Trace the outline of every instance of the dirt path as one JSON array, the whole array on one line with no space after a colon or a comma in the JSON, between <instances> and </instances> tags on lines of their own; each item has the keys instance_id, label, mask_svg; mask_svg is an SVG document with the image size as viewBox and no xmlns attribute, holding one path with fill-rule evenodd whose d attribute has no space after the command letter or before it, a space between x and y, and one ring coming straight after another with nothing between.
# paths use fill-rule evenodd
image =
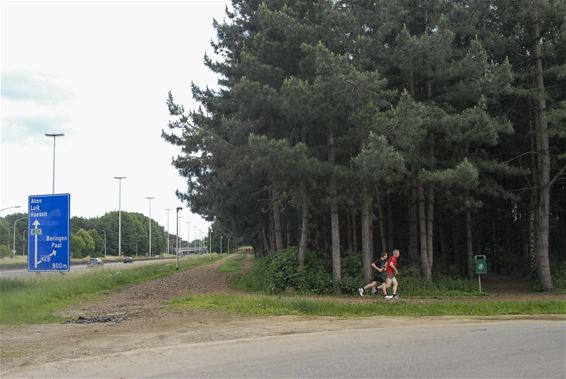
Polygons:
<instances>
[{"instance_id":1,"label":"dirt path","mask_svg":"<svg viewBox=\"0 0 566 379\"><path fill-rule=\"evenodd\" d=\"M3 327L0 336L0 376L7 377L30 365L80 358L97 357L109 354L151 348L221 340L334 330L442 323L480 322L484 320L505 319L501 317L494 318L430 317L382 317L350 318L328 317L321 318L292 316L276 317L241 317L225 314L200 311L172 312L162 310L167 301L175 297L212 292L219 293L231 293L228 283L231 274L218 272L218 268L225 260L221 260L210 265L178 272L170 276L127 287L105 296L94 302L84 303L65 311L64 315L75 321L70 323ZM243 262L244 271L251 267L252 259L248 256ZM368 297L363 299L357 298L344 298L344 301L376 301Z\"/></svg>"}]
</instances>

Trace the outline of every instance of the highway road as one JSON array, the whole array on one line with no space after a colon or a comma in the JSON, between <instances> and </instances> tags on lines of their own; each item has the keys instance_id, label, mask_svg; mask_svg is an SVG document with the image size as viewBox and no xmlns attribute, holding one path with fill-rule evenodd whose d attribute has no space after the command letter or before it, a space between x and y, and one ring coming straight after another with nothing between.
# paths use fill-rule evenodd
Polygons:
<instances>
[{"instance_id":1,"label":"highway road","mask_svg":"<svg viewBox=\"0 0 566 379\"><path fill-rule=\"evenodd\" d=\"M25 269L16 269L0 270L0 278L30 278L37 277L38 275L42 276L55 275L62 275L58 272L43 272L38 274L37 272L29 272ZM126 264L122 262L109 262L101 266L89 268L90 269L96 269L101 267L112 268L122 268L126 267L167 262L174 262L175 258L165 258L155 259L137 260L134 258L134 263L130 264ZM83 270L87 268L86 264L71 264L71 268L70 273L72 273Z\"/></svg>"},{"instance_id":2,"label":"highway road","mask_svg":"<svg viewBox=\"0 0 566 379\"><path fill-rule=\"evenodd\" d=\"M565 356L566 323L561 321L515 320L481 322L470 324L389 327L380 324L375 328L279 336L206 343L183 344L159 348L143 349L93 357L48 363L21 371L7 373L9 377L106 378L125 377L148 378L176 378L187 377L210 378L293 378L298 377L321 378L360 378L365 377L390 378L566 378Z\"/></svg>"}]
</instances>

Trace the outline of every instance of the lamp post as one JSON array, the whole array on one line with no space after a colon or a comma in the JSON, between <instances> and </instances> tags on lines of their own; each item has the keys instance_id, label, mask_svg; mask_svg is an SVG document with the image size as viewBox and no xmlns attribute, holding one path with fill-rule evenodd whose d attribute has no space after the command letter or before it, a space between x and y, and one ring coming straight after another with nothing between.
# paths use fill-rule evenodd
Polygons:
<instances>
[{"instance_id":1,"label":"lamp post","mask_svg":"<svg viewBox=\"0 0 566 379\"><path fill-rule=\"evenodd\" d=\"M198 244L197 234L196 229L197 231L197 226L193 226L193 229L194 233L193 233L195 237L196 240L197 238L197 242L194 243L197 244Z\"/></svg>"},{"instance_id":2,"label":"lamp post","mask_svg":"<svg viewBox=\"0 0 566 379\"><path fill-rule=\"evenodd\" d=\"M26 219L28 217L23 217L16 220L15 220L13 228L13 248L12 250L13 256L14 259L16 254L15 240L16 224L18 221Z\"/></svg>"},{"instance_id":3,"label":"lamp post","mask_svg":"<svg viewBox=\"0 0 566 379\"><path fill-rule=\"evenodd\" d=\"M211 251L212 247L212 231L209 227L208 231L209 229L209 249L208 253L211 254L212 250Z\"/></svg>"},{"instance_id":4,"label":"lamp post","mask_svg":"<svg viewBox=\"0 0 566 379\"><path fill-rule=\"evenodd\" d=\"M62 133L45 133L45 136L49 137L53 137L53 171L52 190L53 195L55 192L55 158L56 138L64 136L64 134Z\"/></svg>"},{"instance_id":5,"label":"lamp post","mask_svg":"<svg viewBox=\"0 0 566 379\"><path fill-rule=\"evenodd\" d=\"M25 242L26 237L25 236L27 233L27 228L23 231L22 235L22 239L24 242L22 245L22 256L26 255L25 254L25 248L27 244ZM29 251L28 252L29 254Z\"/></svg>"},{"instance_id":6,"label":"lamp post","mask_svg":"<svg viewBox=\"0 0 566 379\"><path fill-rule=\"evenodd\" d=\"M121 249L121 185L122 179L126 179L126 177L124 176L115 176L114 178L119 180L119 230L118 235L119 239L118 244L118 250L119 256L122 256Z\"/></svg>"},{"instance_id":7,"label":"lamp post","mask_svg":"<svg viewBox=\"0 0 566 379\"><path fill-rule=\"evenodd\" d=\"M5 210L19 208L22 206L17 205L19 206L13 206L7 207L0 209L0 212Z\"/></svg>"},{"instance_id":8,"label":"lamp post","mask_svg":"<svg viewBox=\"0 0 566 379\"><path fill-rule=\"evenodd\" d=\"M170 242L169 225L169 213L171 209L169 208L164 209L167 211L167 253L169 256L170 252Z\"/></svg>"},{"instance_id":9,"label":"lamp post","mask_svg":"<svg viewBox=\"0 0 566 379\"><path fill-rule=\"evenodd\" d=\"M179 268L179 244L178 233L179 235L178 222L179 218L178 214L181 209L182 211L182 207L177 207L176 210L176 254L176 270L180 269Z\"/></svg>"},{"instance_id":10,"label":"lamp post","mask_svg":"<svg viewBox=\"0 0 566 379\"><path fill-rule=\"evenodd\" d=\"M228 254L230 254L230 238L228 238Z\"/></svg>"},{"instance_id":11,"label":"lamp post","mask_svg":"<svg viewBox=\"0 0 566 379\"><path fill-rule=\"evenodd\" d=\"M152 238L151 233L151 200L155 198L156 197L147 197L145 198L149 200L149 214L148 218L149 232L149 237L148 235L149 243L149 257L151 257L152 256L151 243Z\"/></svg>"},{"instance_id":12,"label":"lamp post","mask_svg":"<svg viewBox=\"0 0 566 379\"><path fill-rule=\"evenodd\" d=\"M189 222L185 222L186 225L187 223L187 254L190 254L191 252L191 238L190 240L191 223Z\"/></svg>"},{"instance_id":13,"label":"lamp post","mask_svg":"<svg viewBox=\"0 0 566 379\"><path fill-rule=\"evenodd\" d=\"M223 236L220 236L220 254L222 254L222 244Z\"/></svg>"},{"instance_id":14,"label":"lamp post","mask_svg":"<svg viewBox=\"0 0 566 379\"><path fill-rule=\"evenodd\" d=\"M104 230L99 230L104 233L104 255L106 259L107 256L107 242L106 231Z\"/></svg>"}]
</instances>

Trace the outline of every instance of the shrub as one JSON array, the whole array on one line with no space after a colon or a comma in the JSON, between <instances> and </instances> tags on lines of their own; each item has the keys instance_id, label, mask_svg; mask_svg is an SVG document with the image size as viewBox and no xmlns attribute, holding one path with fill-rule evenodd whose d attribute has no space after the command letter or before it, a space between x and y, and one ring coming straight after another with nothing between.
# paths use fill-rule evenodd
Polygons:
<instances>
[{"instance_id":1,"label":"shrub","mask_svg":"<svg viewBox=\"0 0 566 379\"><path fill-rule=\"evenodd\" d=\"M312 252L306 253L304 269L299 272L296 247L291 247L278 253L273 257L258 258L251 272L233 280L232 284L236 287L250 291L277 294L290 290L294 290L304 294L333 294L333 288L331 268L323 258ZM420 279L418 270L408 267L404 271L402 268L399 278L399 289L404 295L415 296L437 296L469 294L478 292L476 282L461 278L444 276L435 276L433 283L427 283ZM364 284L361 254L348 252L341 260L342 276L341 288L343 293L357 294L357 289Z\"/></svg>"}]
</instances>

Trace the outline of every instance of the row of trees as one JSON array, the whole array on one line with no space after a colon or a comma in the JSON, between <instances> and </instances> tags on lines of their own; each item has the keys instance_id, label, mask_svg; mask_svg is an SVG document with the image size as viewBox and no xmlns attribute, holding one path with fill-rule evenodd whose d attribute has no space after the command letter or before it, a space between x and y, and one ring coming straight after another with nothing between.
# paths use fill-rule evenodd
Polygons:
<instances>
[{"instance_id":1,"label":"row of trees","mask_svg":"<svg viewBox=\"0 0 566 379\"><path fill-rule=\"evenodd\" d=\"M473 276L472 255L485 252L496 269L521 268L536 275L543 289L552 289L551 266L553 259L566 260L566 183L565 179L566 138L566 3L556 0L397 0L317 0L234 0L224 22L214 22L218 39L212 44L221 60L204 59L208 67L219 75L219 89L192 87L193 96L202 106L188 113L170 95L167 101L172 119L162 137L182 150L173 164L187 180L188 191L177 193L195 211L266 255L296 244L301 268L308 248L326 258L332 268L335 292L340 293L341 259L346 251L361 252L366 281L375 251L401 249L411 265L419 266L424 280L431 281L435 271Z\"/></svg>"},{"instance_id":2,"label":"row of trees","mask_svg":"<svg viewBox=\"0 0 566 379\"><path fill-rule=\"evenodd\" d=\"M105 234L106 236L106 255L118 255L118 212L109 212L102 216L94 218L71 217L71 254L74 259L87 256L96 257L105 256ZM128 212L122 212L122 251L124 255L146 255L149 251L148 228L148 217L140 213ZM11 254L15 234L16 254L21 255L27 252L27 214L17 213L0 219L0 245L4 254ZM152 251L154 255L166 252L167 248L167 233L165 229L152 219ZM171 246L174 247L175 235L169 235ZM14 235L14 222L17 228ZM16 222L19 218L23 220Z\"/></svg>"},{"instance_id":3,"label":"row of trees","mask_svg":"<svg viewBox=\"0 0 566 379\"><path fill-rule=\"evenodd\" d=\"M114 211L101 216L93 218L71 217L71 244L70 248L72 257L77 258L89 256L94 257L100 257L105 255L105 245L107 255L118 256L118 212ZM148 225L148 217L140 213L122 211L122 254L127 255L145 255L149 254ZM16 255L27 255L27 245L28 241L27 228L27 213L16 213L0 218L0 257L12 256L15 235L15 245ZM235 249L234 239L229 233L220 228L212 230L212 243L210 243L208 235L204 235L200 238L191 238L190 247L197 247L201 246L207 249L211 248L215 252L227 252L230 246L231 251ZM151 233L152 237L152 254L163 254L167 252L167 230L152 219ZM169 234L170 253L174 253L176 245L176 234ZM181 248L187 248L188 242L180 237L179 242Z\"/></svg>"}]
</instances>

